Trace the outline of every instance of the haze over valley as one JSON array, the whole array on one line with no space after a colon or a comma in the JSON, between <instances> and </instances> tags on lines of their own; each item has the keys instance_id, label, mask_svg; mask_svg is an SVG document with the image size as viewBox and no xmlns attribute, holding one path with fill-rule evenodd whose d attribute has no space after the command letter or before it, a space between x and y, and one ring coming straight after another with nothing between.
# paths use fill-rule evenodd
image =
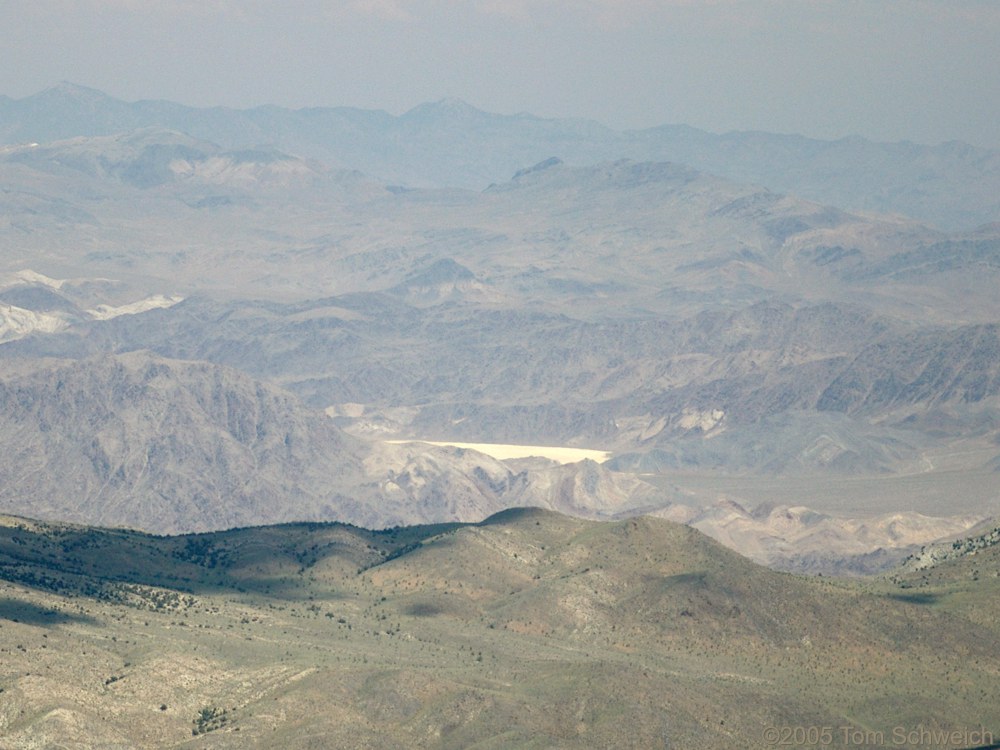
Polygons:
<instances>
[{"instance_id":1,"label":"haze over valley","mask_svg":"<svg viewBox=\"0 0 1000 750\"><path fill-rule=\"evenodd\" d=\"M718 135L681 125L619 131L591 121L490 114L453 98L421 105L400 116L365 109L195 108L164 101L127 102L65 82L25 99L0 98L0 514L0 746L37 747L68 737L82 746L275 746L301 747L326 732L341 746L523 746L610 747L623 716L636 725L635 747L765 747L759 727L834 722L891 733L889 715L950 730L996 725L996 519L1000 514L1000 152L954 142L936 146L742 132ZM877 665L879 705L851 694L861 668ZM193 677L186 687L166 668L176 656ZM553 714L536 706L540 695L555 696ZM944 654L964 653L962 677Z\"/></svg>"}]
</instances>

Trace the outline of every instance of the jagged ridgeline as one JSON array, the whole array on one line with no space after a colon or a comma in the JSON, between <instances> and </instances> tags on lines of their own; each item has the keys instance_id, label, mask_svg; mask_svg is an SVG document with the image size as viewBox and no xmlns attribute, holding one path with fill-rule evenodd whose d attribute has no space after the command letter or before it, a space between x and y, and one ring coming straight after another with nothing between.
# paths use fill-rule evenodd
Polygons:
<instances>
[{"instance_id":1,"label":"jagged ridgeline","mask_svg":"<svg viewBox=\"0 0 1000 750\"><path fill-rule=\"evenodd\" d=\"M4 518L0 530L0 632L4 656L0 682L4 743L18 748L47 737L85 745L167 747L201 736L213 747L301 747L321 736L323 746L502 746L769 747L763 728L808 725L855 728L889 737L896 727L965 732L1000 723L992 659L1000 642L996 619L980 608L998 600L995 550L947 563L950 575L930 580L926 570L886 582L854 582L799 578L758 567L689 528L652 518L599 524L529 509L504 512L479 524L395 528L375 532L339 524L296 524L173 537ZM949 654L966 655L959 670Z\"/></svg>"},{"instance_id":2,"label":"jagged ridgeline","mask_svg":"<svg viewBox=\"0 0 1000 750\"><path fill-rule=\"evenodd\" d=\"M570 163L583 164L626 158L644 161L674 161L737 180L759 184L851 210L906 214L949 229L967 228L998 219L998 154L955 141L933 147L910 143L877 143L856 137L830 141L758 132L717 135L680 124L623 133L589 121L544 119L525 113L509 116L483 112L455 99L420 105L398 118L383 112L344 107L291 110L271 106L245 110L192 108L166 101L124 102L92 89L65 82L22 100L0 99L0 140L9 144L42 143L82 136L107 136L154 127L177 131L231 150L244 150L255 144L269 143L284 151L374 175L396 184L451 186L480 189L555 154Z\"/></svg>"}]
</instances>

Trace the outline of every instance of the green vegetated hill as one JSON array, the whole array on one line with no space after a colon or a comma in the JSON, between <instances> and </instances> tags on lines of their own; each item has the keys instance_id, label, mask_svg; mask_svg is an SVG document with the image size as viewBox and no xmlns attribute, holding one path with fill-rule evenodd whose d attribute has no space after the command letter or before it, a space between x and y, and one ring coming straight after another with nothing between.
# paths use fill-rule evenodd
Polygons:
<instances>
[{"instance_id":1,"label":"green vegetated hill","mask_svg":"<svg viewBox=\"0 0 1000 750\"><path fill-rule=\"evenodd\" d=\"M888 575L889 579L913 599L933 604L935 608L956 612L977 623L996 630L1000 627L1000 529L991 520L978 529L979 533L953 541L927 545L904 561L899 569Z\"/></svg>"},{"instance_id":2,"label":"green vegetated hill","mask_svg":"<svg viewBox=\"0 0 1000 750\"><path fill-rule=\"evenodd\" d=\"M398 528L375 532L337 524L298 524L175 537L4 518L0 531L0 745L13 748L63 745L85 747L590 747L765 748L767 727L832 727L836 747L843 727L889 738L896 727L967 731L1000 726L996 663L1000 632L945 596L929 597L894 582L851 582L801 578L760 568L687 527L647 517L599 524L528 509L507 511L478 524ZM980 558L979 577L937 583L941 592L957 584L966 603L991 595L997 561Z\"/></svg>"}]
</instances>

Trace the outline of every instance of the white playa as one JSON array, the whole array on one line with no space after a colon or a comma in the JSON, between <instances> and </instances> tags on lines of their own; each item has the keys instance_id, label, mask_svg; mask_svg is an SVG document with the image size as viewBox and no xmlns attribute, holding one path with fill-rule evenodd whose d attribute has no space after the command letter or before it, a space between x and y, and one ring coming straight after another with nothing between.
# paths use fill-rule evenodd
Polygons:
<instances>
[{"instance_id":1,"label":"white playa","mask_svg":"<svg viewBox=\"0 0 1000 750\"><path fill-rule=\"evenodd\" d=\"M602 463L611 457L611 453L607 451L567 447L560 447L502 444L482 443L439 442L420 440L391 440L386 442L390 444L400 444L418 442L444 447L448 446L474 450L500 460L534 457L541 457L555 461L561 464L575 463L587 459Z\"/></svg>"}]
</instances>

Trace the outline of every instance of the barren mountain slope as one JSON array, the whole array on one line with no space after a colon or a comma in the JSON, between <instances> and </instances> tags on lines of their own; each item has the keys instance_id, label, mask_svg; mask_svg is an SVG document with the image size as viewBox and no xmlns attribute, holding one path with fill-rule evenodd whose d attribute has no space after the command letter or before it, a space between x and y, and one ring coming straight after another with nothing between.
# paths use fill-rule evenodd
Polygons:
<instances>
[{"instance_id":1,"label":"barren mountain slope","mask_svg":"<svg viewBox=\"0 0 1000 750\"><path fill-rule=\"evenodd\" d=\"M733 313L704 313L687 320L642 319L596 322L538 313L482 310L448 306L416 308L385 295L354 295L289 305L254 303L224 304L201 298L144 314L79 324L66 333L37 335L0 347L3 357L92 355L149 348L163 356L214 361L282 384L316 407L331 407L339 423L364 436L588 446L618 450L612 467L648 471L697 466L777 472L889 472L922 468L925 453L966 439L972 465L984 465L997 453L988 451L997 427L998 364L995 326L927 327L920 330L856 307L830 304L805 307L763 302Z\"/></svg>"},{"instance_id":2,"label":"barren mountain slope","mask_svg":"<svg viewBox=\"0 0 1000 750\"><path fill-rule=\"evenodd\" d=\"M939 320L979 320L998 268L995 229L950 236L899 218L865 217L669 163L610 162L581 168L546 161L480 193L464 190L403 190L267 150L230 152L165 130L16 148L0 155L9 223L0 240L13 258L52 274L128 278L140 285L157 278L185 294L197 289L234 296L299 300L355 291L393 290L422 305L459 301L493 307L525 306L602 317L640 312L690 314L706 307L734 308L767 298L850 301L905 315L937 316ZM911 272L935 263L950 264L951 272L938 276ZM440 262L460 272L461 278L427 276Z\"/></svg>"},{"instance_id":3,"label":"barren mountain slope","mask_svg":"<svg viewBox=\"0 0 1000 750\"><path fill-rule=\"evenodd\" d=\"M228 150L186 135L155 129L7 149L0 157L8 219L0 228L1 358L8 376L30 370L33 357L83 358L150 350L160 357L213 362L290 390L356 436L561 445L613 450L610 464L528 474L488 459L441 451L409 456L375 446L365 455L378 470L341 486L338 472L292 469L292 479L260 481L316 499L352 486L352 501L331 505L323 515L376 525L482 516L508 505L532 502L600 517L658 506L674 498L629 474L687 471L787 476L913 476L938 470L987 472L997 457L998 418L995 290L1000 270L996 227L949 235L898 217L864 217L672 164L615 160L576 168L551 158L481 192L453 189L413 190L390 186L268 149ZM250 461L225 461L238 475L200 487L201 471L187 469L173 492L218 497L241 490ZM125 456L145 457L149 439L125 430L132 446L109 452L110 464L131 467ZM99 470L80 490L104 498L118 479ZM124 472L131 482L149 481L139 464ZM193 432L219 428L208 418L189 424ZM935 517L953 515L945 506L928 509ZM57 476L48 467L26 482Z\"/></svg>"},{"instance_id":4,"label":"barren mountain slope","mask_svg":"<svg viewBox=\"0 0 1000 750\"><path fill-rule=\"evenodd\" d=\"M270 142L285 151L371 174L396 183L479 188L503 180L522 167L556 155L576 165L623 158L680 162L733 179L752 182L854 210L906 214L950 229L965 229L996 220L1000 214L1000 158L997 153L956 142L930 146L911 143L877 143L856 137L825 141L790 135L750 132L715 134L678 124L622 133L589 121L544 119L527 114L503 115L482 112L457 99L423 104L397 118L384 112L343 108L312 108L294 111L275 107L235 110L223 108L199 109L161 101L124 102L84 87L65 83L21 100L0 99L0 143L43 142L82 135L99 137L152 126L177 130L236 150Z\"/></svg>"},{"instance_id":5,"label":"barren mountain slope","mask_svg":"<svg viewBox=\"0 0 1000 750\"><path fill-rule=\"evenodd\" d=\"M361 483L361 446L320 415L304 410L293 397L235 371L202 363L168 361L140 352L121 356L54 365L4 380L0 387L0 438L3 442L2 501L6 510L51 518L97 522L160 530L222 528L258 522L335 517L344 490Z\"/></svg>"}]
</instances>

